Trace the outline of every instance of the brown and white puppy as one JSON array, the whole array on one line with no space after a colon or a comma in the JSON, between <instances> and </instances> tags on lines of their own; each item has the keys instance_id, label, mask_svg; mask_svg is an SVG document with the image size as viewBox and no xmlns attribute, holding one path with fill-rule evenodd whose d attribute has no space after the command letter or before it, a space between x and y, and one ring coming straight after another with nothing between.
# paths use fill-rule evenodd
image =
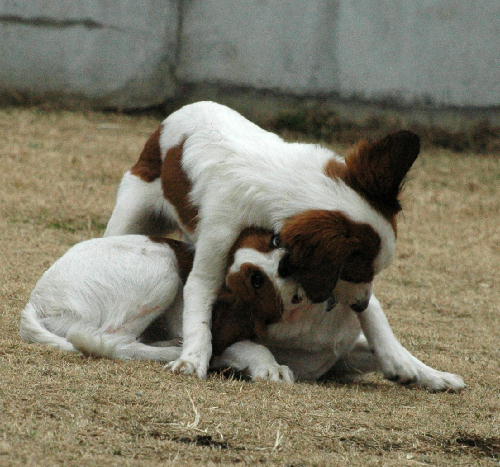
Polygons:
<instances>
[{"instance_id":1,"label":"brown and white puppy","mask_svg":"<svg viewBox=\"0 0 500 467\"><path fill-rule=\"evenodd\" d=\"M170 366L173 370L205 377L211 353L210 315L217 292L223 281L229 251L241 231L252 225L278 232L289 253L282 261L280 272L282 276L297 279L313 302L323 302L333 294L338 302L360 312L369 307L373 277L391 263L395 251L396 229L395 217L400 208L397 198L403 179L419 153L419 138L407 131L397 132L372 144L363 144L345 160L326 148L316 145L285 142L279 137L258 127L227 107L211 102L200 102L186 106L170 115L150 137L137 163L122 179L115 208L104 234L149 233L157 229L180 227L184 233L196 246L193 268L185 285L184 346L181 358Z\"/></svg>"},{"instance_id":2,"label":"brown and white puppy","mask_svg":"<svg viewBox=\"0 0 500 467\"><path fill-rule=\"evenodd\" d=\"M79 350L85 354L112 358L172 361L179 357L181 349L177 344L182 335L182 313L183 309L182 286L192 266L193 254L189 244L169 239L148 237L139 235L128 235L88 240L75 245L46 271L36 285L21 316L20 333L24 340L51 345L62 350L74 351ZM213 307L212 327L215 354L223 357L226 348L239 341L265 337L267 326L280 320L284 309L300 302L297 283L279 278L277 271L279 262L284 252L271 246L272 234L255 229L245 229L233 247L226 280ZM291 372L273 359L267 361L255 360L247 370L252 378L292 381Z\"/></svg>"},{"instance_id":3,"label":"brown and white puppy","mask_svg":"<svg viewBox=\"0 0 500 467\"><path fill-rule=\"evenodd\" d=\"M249 228L243 231L231 249L225 282L220 289L212 310L212 330L214 355L219 355L229 346L237 341L261 339L265 338L268 325L279 322L286 310L297 307L303 300L304 293L294 281L281 279L277 271L279 261L285 252L272 244L273 233L261 229ZM174 338L167 332L171 327L172 313L165 313L147 330L144 336L148 341L167 340ZM186 243L176 242L175 252L182 269L191 268L193 254ZM171 249L173 240L159 237L151 237L154 241L168 244ZM183 257L179 258L180 253Z\"/></svg>"},{"instance_id":4,"label":"brown and white puppy","mask_svg":"<svg viewBox=\"0 0 500 467\"><path fill-rule=\"evenodd\" d=\"M398 132L373 143L361 142L342 162L332 158L325 166L325 172L332 180L357 194L390 225L392 231L389 239L384 239L375 223L354 221L348 210L309 210L286 219L280 232L282 245L289 251L280 264L280 274L284 277L291 276L299 282L313 301L322 301L328 297L328 291L335 289L341 302L349 305L356 311L362 311L367 307L371 291L371 284L376 273L380 271L392 257L392 250L397 231L397 215L402 209L398 199L405 176L419 153L419 138L408 132ZM338 284L343 281L349 284Z\"/></svg>"},{"instance_id":5,"label":"brown and white puppy","mask_svg":"<svg viewBox=\"0 0 500 467\"><path fill-rule=\"evenodd\" d=\"M229 257L230 266L226 274L225 284L222 286L212 310L212 326L214 355L218 355L227 347L235 342L247 339L265 338L267 326L280 321L284 311L284 303L289 308L302 302L303 295L296 283L282 279L278 274L277 265L284 252L275 248L272 243L272 233L261 229L250 228L244 230L231 250Z\"/></svg>"}]
</instances>

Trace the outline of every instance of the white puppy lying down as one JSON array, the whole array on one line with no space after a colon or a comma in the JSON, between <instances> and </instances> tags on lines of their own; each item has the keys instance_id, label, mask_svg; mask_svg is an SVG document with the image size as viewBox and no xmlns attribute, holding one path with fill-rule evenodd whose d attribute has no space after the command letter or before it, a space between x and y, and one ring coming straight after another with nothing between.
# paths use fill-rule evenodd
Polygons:
<instances>
[{"instance_id":1,"label":"white puppy lying down","mask_svg":"<svg viewBox=\"0 0 500 467\"><path fill-rule=\"evenodd\" d=\"M93 239L77 244L51 266L38 281L21 316L20 333L23 340L47 344L63 350L121 359L149 359L169 362L177 359L181 351L179 343L182 332L183 284L192 267L193 255L190 245L175 240L137 235L128 235ZM276 271L284 250L273 247L270 233L250 228L243 231L233 246L225 284L221 289L214 305L212 326L214 354L219 356L218 365L226 367L223 350L233 343L262 336L267 325L280 319L284 310L300 304L299 287L294 281L281 279ZM279 366L267 350L263 358L259 360L260 353L245 366L252 378L292 381L294 376L287 367ZM143 342L155 334L161 334L162 341L151 345ZM146 328L161 315L161 320L152 330ZM235 348L247 349L245 342L240 342Z\"/></svg>"},{"instance_id":2,"label":"white puppy lying down","mask_svg":"<svg viewBox=\"0 0 500 467\"><path fill-rule=\"evenodd\" d=\"M381 370L385 377L403 384L412 383L430 390L461 390L465 385L459 376L434 370L413 356L396 340L375 296L371 312L356 313L346 306L338 305L327 313L328 304L312 304L304 300L302 292L293 280L279 278L277 269L285 250L272 248L272 234L250 228L242 234L231 252L224 285L214 306L212 328L215 355L211 361L211 368L230 367L247 372L252 379L265 379L274 381L315 380L329 372L346 376ZM187 245L170 240L152 239L138 234L89 240L76 245L46 271L35 287L21 317L21 337L27 341L48 344L60 349L119 359L150 359L170 362L180 357L181 349L177 344L182 332L182 285L192 266L192 256ZM152 344L143 342L155 334L163 340Z\"/></svg>"}]
</instances>

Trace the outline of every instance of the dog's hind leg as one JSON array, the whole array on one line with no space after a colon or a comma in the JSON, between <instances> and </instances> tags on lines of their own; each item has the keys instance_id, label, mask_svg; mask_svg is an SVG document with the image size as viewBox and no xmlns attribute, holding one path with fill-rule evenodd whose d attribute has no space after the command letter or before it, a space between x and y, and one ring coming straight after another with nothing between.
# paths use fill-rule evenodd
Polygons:
<instances>
[{"instance_id":1,"label":"dog's hind leg","mask_svg":"<svg viewBox=\"0 0 500 467\"><path fill-rule=\"evenodd\" d=\"M68 333L68 340L81 352L85 355L114 359L127 360L152 360L168 362L175 360L181 355L181 347L176 346L162 347L153 346L144 344L135 340L134 336L124 335L116 335L105 333L97 332L90 332L87 330L80 330Z\"/></svg>"},{"instance_id":2,"label":"dog's hind leg","mask_svg":"<svg viewBox=\"0 0 500 467\"><path fill-rule=\"evenodd\" d=\"M115 206L106 228L104 236L135 234L156 235L171 232L176 228L177 224L170 212L169 207L163 197L161 182L159 177L152 181L145 181L128 170L123 177L119 187Z\"/></svg>"},{"instance_id":3,"label":"dog's hind leg","mask_svg":"<svg viewBox=\"0 0 500 467\"><path fill-rule=\"evenodd\" d=\"M131 343L117 346L114 353L114 358L126 360L152 360L166 362L170 362L175 360L180 357L182 348L177 346L164 347L162 346L151 346L138 342Z\"/></svg>"}]
</instances>

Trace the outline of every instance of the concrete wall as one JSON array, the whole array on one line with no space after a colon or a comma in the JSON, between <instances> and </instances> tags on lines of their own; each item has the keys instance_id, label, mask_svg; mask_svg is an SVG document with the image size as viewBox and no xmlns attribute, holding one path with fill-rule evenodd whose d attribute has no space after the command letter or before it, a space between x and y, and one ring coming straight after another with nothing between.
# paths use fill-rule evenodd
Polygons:
<instances>
[{"instance_id":1,"label":"concrete wall","mask_svg":"<svg viewBox=\"0 0 500 467\"><path fill-rule=\"evenodd\" d=\"M0 92L34 98L45 96L88 101L91 105L99 107L113 106L122 108L147 106L159 104L176 93L176 85L173 78L173 67L177 50L178 6L176 1L154 0L87 0L83 1L45 0L15 1L0 0Z\"/></svg>"},{"instance_id":2,"label":"concrete wall","mask_svg":"<svg viewBox=\"0 0 500 467\"><path fill-rule=\"evenodd\" d=\"M410 106L414 104L483 108L496 106L500 103L499 46L500 1L496 0L356 0L88 0L77 2L61 0L0 0L0 94L32 98L80 99L95 107L140 108L159 104L172 97L179 97L191 86L205 85L266 90L293 96L317 96Z\"/></svg>"},{"instance_id":3,"label":"concrete wall","mask_svg":"<svg viewBox=\"0 0 500 467\"><path fill-rule=\"evenodd\" d=\"M341 1L337 26L337 48L339 92L343 95L358 94L370 99L380 99L388 96L408 103L416 100L445 105L468 106L488 106L500 103L500 41L500 2L496 0L482 0L470 2L466 0L388 0L349 1Z\"/></svg>"},{"instance_id":4,"label":"concrete wall","mask_svg":"<svg viewBox=\"0 0 500 467\"><path fill-rule=\"evenodd\" d=\"M181 49L178 76L182 82L214 82L260 89L273 89L285 93L313 95L335 91L338 86L335 27L339 1L326 0L302 1L288 0L278 0L237 2L237 9L233 0L196 0L185 3L181 41Z\"/></svg>"}]
</instances>

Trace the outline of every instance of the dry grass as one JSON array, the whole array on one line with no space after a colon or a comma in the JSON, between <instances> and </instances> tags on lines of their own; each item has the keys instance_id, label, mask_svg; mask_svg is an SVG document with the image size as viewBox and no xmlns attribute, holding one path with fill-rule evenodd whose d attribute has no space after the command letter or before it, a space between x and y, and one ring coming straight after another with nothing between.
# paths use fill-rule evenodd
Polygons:
<instances>
[{"instance_id":1,"label":"dry grass","mask_svg":"<svg viewBox=\"0 0 500 467\"><path fill-rule=\"evenodd\" d=\"M357 384L297 384L292 386L243 382L214 375L205 382L166 373L160 364L90 359L24 343L18 338L18 316L41 272L75 242L101 234L113 205L116 186L123 171L134 161L144 141L157 122L152 118L93 113L45 112L38 109L4 109L0 111L0 201L1 255L0 298L0 465L131 465L235 463L264 463L284 465L329 465L351 463L359 465L412 465L433 464L494 465L498 460L498 375L499 231L499 161L493 157L435 151L424 154L417 163L406 189L406 209L400 224L399 257L378 282L378 292L398 336L415 354L434 367L462 374L469 386L462 394L435 394L399 387L374 375Z\"/></svg>"}]
</instances>

